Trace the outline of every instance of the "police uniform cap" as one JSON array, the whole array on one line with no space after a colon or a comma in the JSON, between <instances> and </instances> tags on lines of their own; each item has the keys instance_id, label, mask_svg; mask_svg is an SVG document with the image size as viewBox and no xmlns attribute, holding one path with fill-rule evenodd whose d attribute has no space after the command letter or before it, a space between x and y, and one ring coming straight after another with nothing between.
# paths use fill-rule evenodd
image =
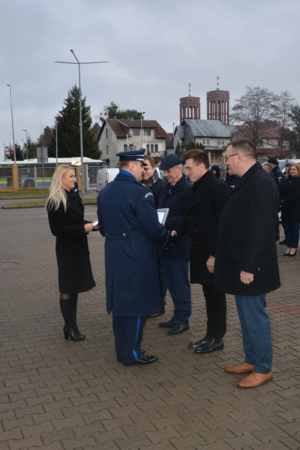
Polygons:
<instances>
[{"instance_id":1,"label":"police uniform cap","mask_svg":"<svg viewBox=\"0 0 300 450\"><path fill-rule=\"evenodd\" d=\"M179 156L175 154L169 154L162 160L160 166L158 167L162 170L167 170L177 165L183 164L183 161L180 156Z\"/></svg>"},{"instance_id":2,"label":"police uniform cap","mask_svg":"<svg viewBox=\"0 0 300 450\"><path fill-rule=\"evenodd\" d=\"M267 162L275 165L279 165L278 160L276 158L272 157L271 159L270 157L267 161Z\"/></svg>"},{"instance_id":3,"label":"police uniform cap","mask_svg":"<svg viewBox=\"0 0 300 450\"><path fill-rule=\"evenodd\" d=\"M215 170L216 172L220 172L220 167L217 165L213 165L211 168L211 170Z\"/></svg>"},{"instance_id":4,"label":"police uniform cap","mask_svg":"<svg viewBox=\"0 0 300 450\"><path fill-rule=\"evenodd\" d=\"M286 166L288 166L292 164L292 161L290 160L286 160L285 165Z\"/></svg>"},{"instance_id":5,"label":"police uniform cap","mask_svg":"<svg viewBox=\"0 0 300 450\"><path fill-rule=\"evenodd\" d=\"M125 162L134 161L140 161L144 164L142 165L146 165L144 161L144 156L146 149L144 148L142 148L138 150L126 151L115 154L119 157L119 161Z\"/></svg>"}]
</instances>

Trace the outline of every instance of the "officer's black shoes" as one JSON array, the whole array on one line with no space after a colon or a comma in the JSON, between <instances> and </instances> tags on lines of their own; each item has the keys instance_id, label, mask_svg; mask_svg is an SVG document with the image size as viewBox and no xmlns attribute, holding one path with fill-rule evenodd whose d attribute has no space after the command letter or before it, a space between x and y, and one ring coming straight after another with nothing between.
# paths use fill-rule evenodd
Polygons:
<instances>
[{"instance_id":1,"label":"officer's black shoes","mask_svg":"<svg viewBox=\"0 0 300 450\"><path fill-rule=\"evenodd\" d=\"M194 349L199 347L202 346L207 343L207 342L210 338L206 335L205 337L200 340L195 342L190 342L192 343L188 344L188 347Z\"/></svg>"},{"instance_id":2,"label":"officer's black shoes","mask_svg":"<svg viewBox=\"0 0 300 450\"><path fill-rule=\"evenodd\" d=\"M174 318L172 318L167 322L162 322L158 325L161 327L165 327L165 328L169 327L173 327L177 322L178 321Z\"/></svg>"},{"instance_id":3,"label":"officer's black shoes","mask_svg":"<svg viewBox=\"0 0 300 450\"><path fill-rule=\"evenodd\" d=\"M123 364L126 366L131 366L136 364L145 365L150 364L158 360L158 358L157 356L153 356L141 355L138 361L137 361L132 364Z\"/></svg>"},{"instance_id":4,"label":"officer's black shoes","mask_svg":"<svg viewBox=\"0 0 300 450\"><path fill-rule=\"evenodd\" d=\"M281 245L286 245L286 239L285 239L281 241L278 243Z\"/></svg>"},{"instance_id":5,"label":"officer's black shoes","mask_svg":"<svg viewBox=\"0 0 300 450\"><path fill-rule=\"evenodd\" d=\"M210 338L203 346L197 347L194 351L199 354L208 353L218 350L223 350L224 346L223 341L222 339Z\"/></svg>"},{"instance_id":6,"label":"officer's black shoes","mask_svg":"<svg viewBox=\"0 0 300 450\"><path fill-rule=\"evenodd\" d=\"M164 307L161 311L155 314L153 314L146 317L148 318L153 318L158 317L163 314L165 313L165 309Z\"/></svg>"},{"instance_id":7,"label":"officer's black shoes","mask_svg":"<svg viewBox=\"0 0 300 450\"><path fill-rule=\"evenodd\" d=\"M169 335L179 334L185 331L189 330L189 324L180 324L176 323L167 333Z\"/></svg>"}]
</instances>

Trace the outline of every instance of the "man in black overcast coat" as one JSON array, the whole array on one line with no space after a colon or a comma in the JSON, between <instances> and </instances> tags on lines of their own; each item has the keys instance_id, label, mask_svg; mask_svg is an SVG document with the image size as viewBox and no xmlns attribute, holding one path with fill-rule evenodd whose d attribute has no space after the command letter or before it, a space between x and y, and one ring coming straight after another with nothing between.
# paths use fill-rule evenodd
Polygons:
<instances>
[{"instance_id":1,"label":"man in black overcast coat","mask_svg":"<svg viewBox=\"0 0 300 450\"><path fill-rule=\"evenodd\" d=\"M207 329L205 337L195 342L190 343L189 347L195 349L195 353L209 353L213 351L223 349L223 337L226 331L226 301L225 294L214 290L213 285L214 274L211 269L207 266L207 262L212 263L216 254L217 231L221 214L229 196L229 190L225 183L216 177L213 172L209 170L209 161L206 151L194 149L182 154L182 159L186 161L186 172L193 186L190 190L187 202L187 211L179 223L175 228L172 234L177 234L178 240L190 229L190 283L201 283L206 301L207 319Z\"/></svg>"},{"instance_id":2,"label":"man in black overcast coat","mask_svg":"<svg viewBox=\"0 0 300 450\"><path fill-rule=\"evenodd\" d=\"M217 250L214 269L215 273L214 284L215 289L228 294L234 294L242 329L244 350L246 355L244 362L233 366L227 366L225 370L232 373L252 373L238 383L238 387L247 388L256 387L273 379L271 368L272 358L272 346L269 316L265 310L266 304L266 294L280 287L280 283L275 235L275 228L279 199L279 190L270 176L255 159L255 153L252 142L243 138L232 141L225 152L225 160L233 173L240 177L222 213L218 230Z\"/></svg>"}]
</instances>

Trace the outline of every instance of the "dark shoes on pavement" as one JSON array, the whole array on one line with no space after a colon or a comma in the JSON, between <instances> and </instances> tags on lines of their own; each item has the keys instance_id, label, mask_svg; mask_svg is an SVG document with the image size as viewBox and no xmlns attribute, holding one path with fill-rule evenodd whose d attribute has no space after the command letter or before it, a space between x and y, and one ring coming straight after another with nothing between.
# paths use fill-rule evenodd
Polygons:
<instances>
[{"instance_id":1,"label":"dark shoes on pavement","mask_svg":"<svg viewBox=\"0 0 300 450\"><path fill-rule=\"evenodd\" d=\"M199 354L208 353L219 350L223 350L224 346L223 341L222 339L210 338L211 339L207 340L205 344L197 347L194 351Z\"/></svg>"},{"instance_id":2,"label":"dark shoes on pavement","mask_svg":"<svg viewBox=\"0 0 300 450\"><path fill-rule=\"evenodd\" d=\"M206 335L205 337L200 340L195 342L191 342L189 345L188 343L188 347L194 349L198 347L203 346L210 338Z\"/></svg>"},{"instance_id":3,"label":"dark shoes on pavement","mask_svg":"<svg viewBox=\"0 0 300 450\"><path fill-rule=\"evenodd\" d=\"M278 243L281 245L286 245L286 239L285 239L281 241Z\"/></svg>"},{"instance_id":4,"label":"dark shoes on pavement","mask_svg":"<svg viewBox=\"0 0 300 450\"><path fill-rule=\"evenodd\" d=\"M181 324L175 323L175 325L166 333L169 335L179 334L185 331L189 330L189 324Z\"/></svg>"},{"instance_id":5,"label":"dark shoes on pavement","mask_svg":"<svg viewBox=\"0 0 300 450\"><path fill-rule=\"evenodd\" d=\"M165 313L165 309L164 307L161 311L155 314L153 314L146 317L148 318L153 318L158 317L163 314Z\"/></svg>"},{"instance_id":6,"label":"dark shoes on pavement","mask_svg":"<svg viewBox=\"0 0 300 450\"><path fill-rule=\"evenodd\" d=\"M168 321L166 322L162 322L158 324L160 325L158 326L166 328L168 327L170 328L174 326L177 322L178 321L174 318L172 318Z\"/></svg>"},{"instance_id":7,"label":"dark shoes on pavement","mask_svg":"<svg viewBox=\"0 0 300 450\"><path fill-rule=\"evenodd\" d=\"M158 358L157 356L153 356L141 355L139 359L135 362L131 364L123 364L126 366L131 366L136 364L145 365L150 364L158 360Z\"/></svg>"}]
</instances>

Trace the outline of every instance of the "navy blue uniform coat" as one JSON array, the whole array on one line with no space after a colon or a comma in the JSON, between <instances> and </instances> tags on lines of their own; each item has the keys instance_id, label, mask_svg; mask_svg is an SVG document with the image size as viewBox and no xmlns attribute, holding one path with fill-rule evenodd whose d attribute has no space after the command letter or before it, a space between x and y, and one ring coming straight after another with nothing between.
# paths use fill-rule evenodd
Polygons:
<instances>
[{"instance_id":1,"label":"navy blue uniform coat","mask_svg":"<svg viewBox=\"0 0 300 450\"><path fill-rule=\"evenodd\" d=\"M136 181L135 177L119 173L113 182L100 191L98 198L98 210L99 230L102 235L106 237L105 248L106 286L107 312L119 316L147 316L161 311L161 304L158 273L156 249L155 244L167 248L171 247L172 238L165 228L159 223L153 194L149 188Z\"/></svg>"}]
</instances>

